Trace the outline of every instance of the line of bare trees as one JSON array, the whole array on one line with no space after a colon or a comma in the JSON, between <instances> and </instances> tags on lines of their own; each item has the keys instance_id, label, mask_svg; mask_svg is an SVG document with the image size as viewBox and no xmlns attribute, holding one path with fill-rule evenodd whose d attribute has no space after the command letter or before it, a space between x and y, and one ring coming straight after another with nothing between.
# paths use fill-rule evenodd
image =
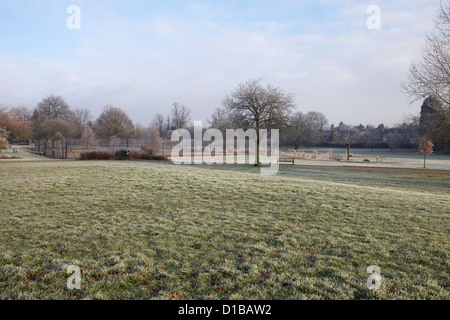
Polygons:
<instances>
[{"instance_id":1,"label":"line of bare trees","mask_svg":"<svg viewBox=\"0 0 450 320\"><path fill-rule=\"evenodd\" d=\"M24 107L12 108L0 107L0 123L2 144L4 148L7 143L6 139L17 142L35 140L81 139L89 151L89 146L93 144L96 138L109 139L118 139L133 138L144 140L148 149L159 150L162 144L162 138L167 136L172 130L188 126L190 119L190 110L184 105L176 103L172 104L172 113L165 118L159 113L147 128L140 124L134 124L124 110L111 105L106 105L98 118L93 119L90 110L81 108L71 109L63 97L52 94L43 98L33 110Z\"/></svg>"},{"instance_id":2,"label":"line of bare trees","mask_svg":"<svg viewBox=\"0 0 450 320\"><path fill-rule=\"evenodd\" d=\"M269 84L264 84L260 78L240 84L237 88L224 98L222 107L215 108L208 121L211 128L219 129L225 134L226 129L249 128L269 129L274 128L280 129L281 145L294 147L343 146L347 147L347 156L350 156L350 147L356 143L360 146L372 148L388 145L394 151L401 146L419 144L414 134L431 127L436 128L433 103L439 103L430 98L425 100L421 116L410 123L405 123L394 128L388 128L381 124L377 127L360 125L356 126L347 125L342 122L338 126L330 125L325 115L319 112L312 111L304 113L295 109L292 95ZM44 139L48 140L71 139L82 139L88 150L96 138L110 139L121 138L134 138L144 140L147 148L160 151L163 139L170 139L173 129L186 128L193 133L193 126L191 120L191 110L183 104L174 103L170 112L166 115L158 113L147 127L133 123L127 114L119 108L109 105L105 106L99 117L94 120L89 109L71 109L61 96L50 95L42 99L32 112L25 108L13 108L7 113L5 108L0 109L0 126L5 128L4 132L10 132L10 139ZM436 140L441 137L436 133Z\"/></svg>"}]
</instances>

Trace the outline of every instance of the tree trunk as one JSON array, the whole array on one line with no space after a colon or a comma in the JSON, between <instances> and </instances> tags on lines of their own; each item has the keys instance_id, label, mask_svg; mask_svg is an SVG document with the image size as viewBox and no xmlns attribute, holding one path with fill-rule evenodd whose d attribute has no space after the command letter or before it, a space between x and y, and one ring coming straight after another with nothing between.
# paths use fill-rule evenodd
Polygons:
<instances>
[{"instance_id":1,"label":"tree trunk","mask_svg":"<svg viewBox=\"0 0 450 320\"><path fill-rule=\"evenodd\" d=\"M426 168L426 162L425 164L426 159L426 155L424 155L424 167L422 168Z\"/></svg>"},{"instance_id":2,"label":"tree trunk","mask_svg":"<svg viewBox=\"0 0 450 320\"><path fill-rule=\"evenodd\" d=\"M350 148L351 144L348 144L347 147L347 161L351 160L350 159Z\"/></svg>"},{"instance_id":3,"label":"tree trunk","mask_svg":"<svg viewBox=\"0 0 450 320\"><path fill-rule=\"evenodd\" d=\"M256 132L257 137L256 150L256 161L255 166L260 166L260 155L259 151L260 147L260 142L259 127L257 127Z\"/></svg>"}]
</instances>

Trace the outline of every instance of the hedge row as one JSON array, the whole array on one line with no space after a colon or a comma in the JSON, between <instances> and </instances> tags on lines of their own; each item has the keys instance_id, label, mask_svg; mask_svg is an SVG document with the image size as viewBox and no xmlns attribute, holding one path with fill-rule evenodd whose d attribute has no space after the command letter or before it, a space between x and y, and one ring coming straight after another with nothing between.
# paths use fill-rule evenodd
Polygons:
<instances>
[{"instance_id":1,"label":"hedge row","mask_svg":"<svg viewBox=\"0 0 450 320\"><path fill-rule=\"evenodd\" d=\"M80 160L113 160L114 158L113 154L109 153L110 152L98 151L92 151L88 152L84 152L80 153Z\"/></svg>"},{"instance_id":2,"label":"hedge row","mask_svg":"<svg viewBox=\"0 0 450 320\"><path fill-rule=\"evenodd\" d=\"M138 151L134 151L120 150L114 153L100 151L82 152L79 159L82 160L168 160L167 157L162 156L158 155L152 155L144 152Z\"/></svg>"}]
</instances>

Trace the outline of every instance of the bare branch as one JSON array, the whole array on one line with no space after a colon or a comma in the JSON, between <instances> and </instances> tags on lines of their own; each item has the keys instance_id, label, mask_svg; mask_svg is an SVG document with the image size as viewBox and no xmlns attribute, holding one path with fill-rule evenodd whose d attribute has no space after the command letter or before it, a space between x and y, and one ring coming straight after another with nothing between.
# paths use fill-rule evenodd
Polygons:
<instances>
[{"instance_id":1,"label":"bare branch","mask_svg":"<svg viewBox=\"0 0 450 320\"><path fill-rule=\"evenodd\" d=\"M402 91L410 98L411 103L425 98L432 95L436 97L447 107L450 105L450 2L446 1L441 1L438 6L434 22L434 30L426 36L426 44L422 52L422 58L420 62L413 61L410 66L408 77L407 81L401 84Z\"/></svg>"}]
</instances>

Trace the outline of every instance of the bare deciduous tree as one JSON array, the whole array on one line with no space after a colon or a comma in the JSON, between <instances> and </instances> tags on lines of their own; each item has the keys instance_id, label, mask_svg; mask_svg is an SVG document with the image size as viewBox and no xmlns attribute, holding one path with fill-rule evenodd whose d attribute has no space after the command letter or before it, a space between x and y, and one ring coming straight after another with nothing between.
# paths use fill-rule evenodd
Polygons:
<instances>
[{"instance_id":1,"label":"bare deciduous tree","mask_svg":"<svg viewBox=\"0 0 450 320\"><path fill-rule=\"evenodd\" d=\"M73 129L69 122L59 119L46 119L41 125L41 132L42 136L46 139L54 140L67 139L73 136Z\"/></svg>"},{"instance_id":2,"label":"bare deciduous tree","mask_svg":"<svg viewBox=\"0 0 450 320\"><path fill-rule=\"evenodd\" d=\"M422 58L420 62L413 61L410 66L408 81L402 83L402 90L411 98L411 102L422 100L430 96L435 96L448 108L450 104L450 1L442 1L438 4L437 13L434 22L434 31L430 32L426 37L426 44L422 51Z\"/></svg>"},{"instance_id":3,"label":"bare deciduous tree","mask_svg":"<svg viewBox=\"0 0 450 320\"><path fill-rule=\"evenodd\" d=\"M185 128L189 125L191 111L184 105L183 105L176 102L172 105L172 129L174 130L184 128Z\"/></svg>"},{"instance_id":4,"label":"bare deciduous tree","mask_svg":"<svg viewBox=\"0 0 450 320\"><path fill-rule=\"evenodd\" d=\"M298 110L292 117L290 121L290 127L288 133L293 144L295 149L298 149L300 146L308 144L307 140L309 136L309 130L308 126L307 115Z\"/></svg>"},{"instance_id":5,"label":"bare deciduous tree","mask_svg":"<svg viewBox=\"0 0 450 320\"><path fill-rule=\"evenodd\" d=\"M42 99L42 100L34 110L32 117L32 123L35 139L54 139L57 135L54 134L57 132L68 134L69 130L61 130L55 129L58 127L65 128L69 126L69 124L73 118L73 112L71 111L69 106L62 97L51 94ZM50 124L51 128L45 127ZM70 131L72 135L75 130ZM69 136L65 136L66 138L70 138Z\"/></svg>"},{"instance_id":6,"label":"bare deciduous tree","mask_svg":"<svg viewBox=\"0 0 450 320\"><path fill-rule=\"evenodd\" d=\"M153 120L153 123L156 127L158 131L160 136L163 137L166 135L167 129L165 125L164 115L160 113L157 113Z\"/></svg>"},{"instance_id":7,"label":"bare deciduous tree","mask_svg":"<svg viewBox=\"0 0 450 320\"><path fill-rule=\"evenodd\" d=\"M261 85L261 79L256 79L239 84L237 88L229 95L227 95L223 101L224 106L231 116L245 123L250 127L256 129L257 136L256 147L256 166L260 165L260 159L259 155L260 141L259 130L274 128L279 129L287 125L292 111L294 108L293 95L269 84L266 86Z\"/></svg>"},{"instance_id":8,"label":"bare deciduous tree","mask_svg":"<svg viewBox=\"0 0 450 320\"><path fill-rule=\"evenodd\" d=\"M44 116L46 118L53 119L57 119L66 121L70 121L72 119L73 113L70 109L69 105L66 102L63 97L51 94L51 95L44 97L37 107L35 111L39 112L40 116Z\"/></svg>"},{"instance_id":9,"label":"bare deciduous tree","mask_svg":"<svg viewBox=\"0 0 450 320\"><path fill-rule=\"evenodd\" d=\"M320 142L322 136L323 130L323 128L327 125L328 121L325 116L325 115L319 112L317 112L311 111L307 113L307 124L309 128L310 134L310 143L314 146Z\"/></svg>"},{"instance_id":10,"label":"bare deciduous tree","mask_svg":"<svg viewBox=\"0 0 450 320\"><path fill-rule=\"evenodd\" d=\"M365 130L362 139L363 139L366 146L371 148L372 153L375 145L379 139L379 135L378 131L375 127L371 126L368 125Z\"/></svg>"},{"instance_id":11,"label":"bare deciduous tree","mask_svg":"<svg viewBox=\"0 0 450 320\"><path fill-rule=\"evenodd\" d=\"M346 125L340 125L340 131L342 135L340 139L341 142L346 144L347 148L347 153L346 151L347 157L347 161L351 160L350 159L350 151L351 145L357 142L361 139L363 133L356 128Z\"/></svg>"},{"instance_id":12,"label":"bare deciduous tree","mask_svg":"<svg viewBox=\"0 0 450 320\"><path fill-rule=\"evenodd\" d=\"M216 109L215 107L214 113L210 116L212 117L208 121L212 128L220 130L224 135L226 129L231 129L233 128L233 124L229 117L228 113L227 113L226 109L217 107Z\"/></svg>"},{"instance_id":13,"label":"bare deciduous tree","mask_svg":"<svg viewBox=\"0 0 450 320\"><path fill-rule=\"evenodd\" d=\"M147 129L145 137L145 143L147 148L153 151L153 154L157 154L158 152L162 151L163 141L161 137L158 129L155 123L153 121Z\"/></svg>"},{"instance_id":14,"label":"bare deciduous tree","mask_svg":"<svg viewBox=\"0 0 450 320\"><path fill-rule=\"evenodd\" d=\"M90 110L86 109L77 108L73 110L73 117L76 121L76 122L84 127L88 125L92 120L92 118Z\"/></svg>"},{"instance_id":15,"label":"bare deciduous tree","mask_svg":"<svg viewBox=\"0 0 450 320\"><path fill-rule=\"evenodd\" d=\"M131 137L134 133L134 126L132 121L124 111L119 108L115 107L111 105L107 105L102 113L95 122L94 130L99 137L109 139L112 137L121 138L127 138Z\"/></svg>"},{"instance_id":16,"label":"bare deciduous tree","mask_svg":"<svg viewBox=\"0 0 450 320\"><path fill-rule=\"evenodd\" d=\"M301 146L312 147L316 146L316 144L320 143L322 136L324 127L328 122L328 121L323 113L311 111L305 114L300 111L294 113L290 120L289 124L289 128L283 132L283 139L285 143L292 144L296 150Z\"/></svg>"},{"instance_id":17,"label":"bare deciduous tree","mask_svg":"<svg viewBox=\"0 0 450 320\"><path fill-rule=\"evenodd\" d=\"M11 119L13 119L19 121L26 121L31 119L32 113L27 107L21 106L23 107L19 107L11 108L9 112Z\"/></svg>"},{"instance_id":18,"label":"bare deciduous tree","mask_svg":"<svg viewBox=\"0 0 450 320\"><path fill-rule=\"evenodd\" d=\"M90 110L77 108L73 110L72 115L71 123L73 127L74 131L74 137L76 138L80 138L83 134L86 128L92 120L92 118Z\"/></svg>"},{"instance_id":19,"label":"bare deciduous tree","mask_svg":"<svg viewBox=\"0 0 450 320\"><path fill-rule=\"evenodd\" d=\"M170 123L171 123L170 115L167 115L165 121L166 134L169 134L169 132L171 129Z\"/></svg>"},{"instance_id":20,"label":"bare deciduous tree","mask_svg":"<svg viewBox=\"0 0 450 320\"><path fill-rule=\"evenodd\" d=\"M75 135L78 139L82 135L86 127L92 122L92 118L90 110L86 109L77 108L73 110L71 122L74 127L75 133Z\"/></svg>"},{"instance_id":21,"label":"bare deciduous tree","mask_svg":"<svg viewBox=\"0 0 450 320\"><path fill-rule=\"evenodd\" d=\"M8 126L10 120L9 117L7 110L7 108L5 107L0 106L0 127L5 128Z\"/></svg>"},{"instance_id":22,"label":"bare deciduous tree","mask_svg":"<svg viewBox=\"0 0 450 320\"><path fill-rule=\"evenodd\" d=\"M388 144L391 150L391 152L396 152L398 147L400 146L402 138L400 134L397 132L392 132L394 133L389 133L386 137L386 141Z\"/></svg>"},{"instance_id":23,"label":"bare deciduous tree","mask_svg":"<svg viewBox=\"0 0 450 320\"><path fill-rule=\"evenodd\" d=\"M138 123L135 126L134 134L134 138L140 140L144 139L146 134L147 128L145 128L142 124Z\"/></svg>"},{"instance_id":24,"label":"bare deciduous tree","mask_svg":"<svg viewBox=\"0 0 450 320\"><path fill-rule=\"evenodd\" d=\"M90 146L92 146L95 142L95 135L93 130L91 126L89 125L87 125L84 129L82 136L82 138L81 138L83 142L87 147L87 151L89 152L90 150Z\"/></svg>"},{"instance_id":25,"label":"bare deciduous tree","mask_svg":"<svg viewBox=\"0 0 450 320\"><path fill-rule=\"evenodd\" d=\"M9 135L9 132L4 128L0 127L0 150L7 149L8 147L8 141L7 139Z\"/></svg>"}]
</instances>

